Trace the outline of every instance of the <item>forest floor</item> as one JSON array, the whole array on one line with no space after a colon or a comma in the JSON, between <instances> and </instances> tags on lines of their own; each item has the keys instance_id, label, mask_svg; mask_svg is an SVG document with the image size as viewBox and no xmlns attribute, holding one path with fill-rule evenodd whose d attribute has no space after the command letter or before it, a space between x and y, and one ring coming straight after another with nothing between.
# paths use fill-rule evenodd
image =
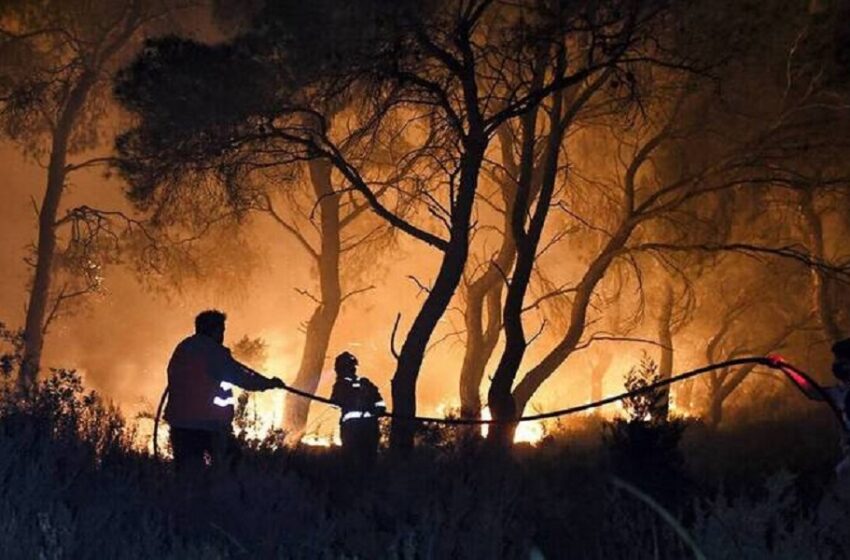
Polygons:
<instances>
[{"instance_id":1,"label":"forest floor","mask_svg":"<svg viewBox=\"0 0 850 560\"><path fill-rule=\"evenodd\" d=\"M208 478L204 492L189 495L178 482L169 461L158 461L133 446L133 435L117 411L83 390L72 375L59 375L44 383L29 401L13 399L7 391L0 400L0 558L400 558L536 558L735 558L850 558L850 500L842 499L831 472L838 455L836 430L819 411L738 420L725 429L709 430L696 421L680 421L659 427L612 422L588 415L560 425L537 446L517 445L508 453L497 453L459 431L427 430L412 455L400 459L383 451L374 469L366 472L351 471L334 448L278 448L266 442L247 442L236 471Z\"/></svg>"}]
</instances>

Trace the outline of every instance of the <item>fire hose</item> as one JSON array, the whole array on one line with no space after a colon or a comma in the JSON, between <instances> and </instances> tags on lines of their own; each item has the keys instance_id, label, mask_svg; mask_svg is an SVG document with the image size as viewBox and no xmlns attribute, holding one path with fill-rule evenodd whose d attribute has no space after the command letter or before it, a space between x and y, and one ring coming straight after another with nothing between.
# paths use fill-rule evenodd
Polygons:
<instances>
[{"instance_id":1,"label":"fire hose","mask_svg":"<svg viewBox=\"0 0 850 560\"><path fill-rule=\"evenodd\" d=\"M769 356L756 356L737 358L711 364L675 375L635 389L588 403L547 412L506 419L456 418L446 418L398 415L388 411L378 415L398 420L449 425L472 425L513 424L522 422L543 420L570 415L607 405L628 398L652 392L658 389L720 369L744 365L760 365L782 371L794 385L810 398L824 401L839 421L843 422L842 413L823 388L811 378L808 374L776 355ZM154 458L158 460L158 428L162 413L169 391L167 386L160 400L155 420L153 434L153 448ZM284 390L310 400L341 408L340 404L330 399L288 386L283 386Z\"/></svg>"}]
</instances>

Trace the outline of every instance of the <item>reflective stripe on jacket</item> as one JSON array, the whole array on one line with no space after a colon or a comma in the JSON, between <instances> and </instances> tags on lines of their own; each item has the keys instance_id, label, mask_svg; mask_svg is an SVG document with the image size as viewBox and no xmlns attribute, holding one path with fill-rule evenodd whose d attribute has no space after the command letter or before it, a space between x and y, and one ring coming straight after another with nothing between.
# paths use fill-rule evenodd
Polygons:
<instances>
[{"instance_id":1,"label":"reflective stripe on jacket","mask_svg":"<svg viewBox=\"0 0 850 560\"><path fill-rule=\"evenodd\" d=\"M339 403L342 409L340 424L353 420L376 418L386 410L386 406L376 386L368 378L352 377L339 377L333 387L331 399Z\"/></svg>"},{"instance_id":2,"label":"reflective stripe on jacket","mask_svg":"<svg viewBox=\"0 0 850 560\"><path fill-rule=\"evenodd\" d=\"M249 390L262 390L270 387L271 380L255 373L232 358L230 350L207 336L196 334L185 339L176 347L168 364L168 375L169 397L164 416L170 425L177 427L214 430L227 429L232 421L236 400L232 388L239 387Z\"/></svg>"}]
</instances>

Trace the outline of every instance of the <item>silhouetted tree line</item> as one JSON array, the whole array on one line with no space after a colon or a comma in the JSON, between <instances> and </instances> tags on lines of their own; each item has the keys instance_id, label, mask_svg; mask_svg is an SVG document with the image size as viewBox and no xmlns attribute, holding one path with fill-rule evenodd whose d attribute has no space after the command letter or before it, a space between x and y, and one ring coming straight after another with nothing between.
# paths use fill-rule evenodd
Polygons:
<instances>
[{"instance_id":1,"label":"silhouetted tree line","mask_svg":"<svg viewBox=\"0 0 850 560\"><path fill-rule=\"evenodd\" d=\"M685 332L710 330L705 358L773 351L796 337L820 343L847 335L848 261L839 242L848 229L847 111L848 29L843 8L822 3L642 0L532 1L456 0L257 3L252 10L216 3L224 39L209 44L175 34L156 34L160 4L109 4L112 20L71 2L43 17L7 8L0 48L11 54L0 65L0 99L4 131L28 152L50 154L19 379L22 389L35 381L46 329L67 300L97 288L97 274L79 274L65 287L56 283L57 228L71 226L68 254L91 260L93 248L116 223L148 248L165 243L157 232L174 224L200 235L217 223L257 212L267 214L315 266L315 286L301 291L315 302L294 387L315 391L340 313L348 299L381 286L370 284L363 260L390 254L401 235L440 255L414 316L399 318L400 345L387 343L397 362L392 379L392 410L402 416L416 414L417 386L428 349L445 338L461 339L464 355L458 375L462 415L478 417L484 395L494 418L508 422L489 431L488 439L503 445L513 440L514 423L548 379L573 367L590 346L650 342L660 348L659 375L668 377L677 367L675 347ZM57 211L68 172L105 161L122 176L139 219L74 208L62 219ZM121 109L133 117L108 157L68 164L67 154L96 145L96 120L110 87ZM720 423L723 404L751 371L720 371L707 382L709 422ZM309 402L288 397L286 425L296 441L305 428ZM410 450L417 426L395 419L390 434L393 449ZM443 336L439 321L455 311L462 314L464 330ZM127 61L139 28L150 35ZM692 384L673 396L690 405ZM751 319L778 327L746 328ZM599 363L594 388L608 367Z\"/></svg>"}]
</instances>

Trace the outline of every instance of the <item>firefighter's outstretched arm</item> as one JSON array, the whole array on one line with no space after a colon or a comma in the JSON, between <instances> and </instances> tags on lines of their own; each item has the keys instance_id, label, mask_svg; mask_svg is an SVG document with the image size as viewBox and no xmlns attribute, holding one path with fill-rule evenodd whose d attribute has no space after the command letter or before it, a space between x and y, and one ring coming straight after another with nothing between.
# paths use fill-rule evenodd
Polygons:
<instances>
[{"instance_id":1,"label":"firefighter's outstretched arm","mask_svg":"<svg viewBox=\"0 0 850 560\"><path fill-rule=\"evenodd\" d=\"M234 359L225 348L223 353L217 357L211 369L212 374L217 380L227 382L248 391L262 391L270 389L281 388L286 386L280 378L269 378L262 375Z\"/></svg>"},{"instance_id":2,"label":"firefighter's outstretched arm","mask_svg":"<svg viewBox=\"0 0 850 560\"><path fill-rule=\"evenodd\" d=\"M260 373L246 365L239 362L234 359L233 361L241 368L250 379L260 379L269 384L268 389L285 388L286 386L284 382L278 377L266 377Z\"/></svg>"}]
</instances>

